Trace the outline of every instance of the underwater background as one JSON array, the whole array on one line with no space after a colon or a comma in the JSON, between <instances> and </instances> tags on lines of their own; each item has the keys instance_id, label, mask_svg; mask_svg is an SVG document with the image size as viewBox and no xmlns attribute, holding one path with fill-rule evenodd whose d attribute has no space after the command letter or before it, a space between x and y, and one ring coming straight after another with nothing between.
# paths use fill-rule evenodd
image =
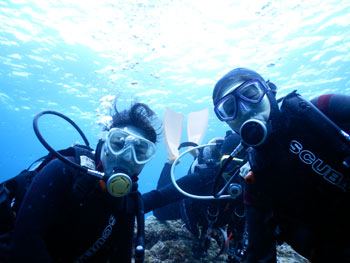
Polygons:
<instances>
[{"instance_id":1,"label":"underwater background","mask_svg":"<svg viewBox=\"0 0 350 263\"><path fill-rule=\"evenodd\" d=\"M223 137L228 126L215 118L211 96L216 80L235 67L247 67L255 70L278 86L278 98L296 89L307 99L326 93L340 93L350 95L350 0L330 0L253 0L242 1L234 0L202 1L190 0L73 0L30 0L0 0L0 182L16 175L40 157L46 155L47 151L36 138L32 127L33 117L42 110L53 110L64 114L73 120L83 130L94 149L114 97L118 96L118 109L122 110L130 105L132 100L147 103L158 115L161 124L166 106L185 115L191 112L209 108L209 123L203 143L214 137ZM78 141L83 143L77 132L66 122L55 116L46 115L39 120L40 132L56 150L66 148ZM154 189L167 155L161 137L155 158L148 164L140 175L139 186L141 193ZM182 141L186 141L186 117Z\"/></svg>"}]
</instances>

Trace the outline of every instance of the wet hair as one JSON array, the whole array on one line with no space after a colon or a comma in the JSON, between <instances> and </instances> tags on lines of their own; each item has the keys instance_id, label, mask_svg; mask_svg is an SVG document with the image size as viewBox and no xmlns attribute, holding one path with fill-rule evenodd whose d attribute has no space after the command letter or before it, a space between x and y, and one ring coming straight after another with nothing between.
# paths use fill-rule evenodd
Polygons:
<instances>
[{"instance_id":1,"label":"wet hair","mask_svg":"<svg viewBox=\"0 0 350 263\"><path fill-rule=\"evenodd\" d=\"M155 143L157 142L157 138L159 134L157 132L158 128L155 128L155 123L157 119L155 112L150 109L149 106L143 103L135 103L131 105L130 109L124 110L120 112L118 111L116 105L115 101L114 106L115 113L112 117L112 124L110 128L123 127L130 125L142 130L145 134L145 138Z\"/></svg>"}]
</instances>

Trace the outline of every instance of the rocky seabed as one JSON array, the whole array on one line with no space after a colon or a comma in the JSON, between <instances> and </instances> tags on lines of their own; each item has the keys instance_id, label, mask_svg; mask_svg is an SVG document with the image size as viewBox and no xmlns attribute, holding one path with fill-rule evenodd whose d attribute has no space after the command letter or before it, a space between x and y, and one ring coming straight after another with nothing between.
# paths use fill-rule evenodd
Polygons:
<instances>
[{"instance_id":1,"label":"rocky seabed","mask_svg":"<svg viewBox=\"0 0 350 263\"><path fill-rule=\"evenodd\" d=\"M198 242L188 230L183 226L183 222L180 220L166 221L159 221L153 215L146 218L145 227L145 263L207 263L211 262L216 263L227 263L225 255L220 255L218 258L214 259L217 248L212 248L204 258L200 256L200 247ZM282 244L277 251L279 263L307 263L310 262L295 252L291 247L286 244Z\"/></svg>"}]
</instances>

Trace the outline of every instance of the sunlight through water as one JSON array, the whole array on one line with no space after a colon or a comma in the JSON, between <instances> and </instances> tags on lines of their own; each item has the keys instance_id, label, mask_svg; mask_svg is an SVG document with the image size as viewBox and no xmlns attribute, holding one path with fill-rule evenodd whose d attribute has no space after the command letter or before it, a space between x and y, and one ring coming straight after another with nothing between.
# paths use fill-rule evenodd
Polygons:
<instances>
[{"instance_id":1,"label":"sunlight through water","mask_svg":"<svg viewBox=\"0 0 350 263\"><path fill-rule=\"evenodd\" d=\"M42 110L49 109L61 112L75 120L95 143L98 138L100 126L110 121L107 115L115 98L118 98L118 107L127 107L133 99L150 104L161 120L166 106L184 114L206 108L210 109L208 129L205 140L225 134L226 126L215 118L211 98L213 87L221 76L236 67L247 67L255 70L278 86L278 97L295 90L309 99L321 94L338 92L350 95L349 67L350 55L350 2L346 0L271 0L239 1L233 0L211 1L181 0L104 0L100 1L86 0L54 0L50 1L36 0L9 0L0 2L0 104L3 118L0 122L3 133L17 135L8 139L9 150L2 154L1 168L11 164L15 158L22 158L26 165L30 160L39 158L31 145L38 144L34 135L17 140L30 129L33 116ZM24 146L33 151L17 154L19 148ZM157 146L161 149L159 156L164 154L164 146ZM165 160L163 156L158 159L158 165ZM5 168L11 174L16 168Z\"/></svg>"}]
</instances>

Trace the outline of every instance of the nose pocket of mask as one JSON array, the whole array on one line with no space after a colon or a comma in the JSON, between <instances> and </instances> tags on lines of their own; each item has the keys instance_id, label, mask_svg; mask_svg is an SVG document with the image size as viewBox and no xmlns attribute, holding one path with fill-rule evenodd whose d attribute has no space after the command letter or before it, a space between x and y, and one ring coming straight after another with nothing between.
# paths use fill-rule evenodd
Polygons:
<instances>
[{"instance_id":1,"label":"nose pocket of mask","mask_svg":"<svg viewBox=\"0 0 350 263\"><path fill-rule=\"evenodd\" d=\"M153 158L155 154L155 150L156 148L154 143L148 140L143 137L136 134L131 133L130 131L117 128L112 128L109 132L106 138L107 145L110 152L117 157L119 157L128 162L134 160L138 164L143 164L147 162Z\"/></svg>"},{"instance_id":2,"label":"nose pocket of mask","mask_svg":"<svg viewBox=\"0 0 350 263\"><path fill-rule=\"evenodd\" d=\"M133 151L132 153L131 149L129 149L125 150L122 154L122 158L126 161L131 161L132 159Z\"/></svg>"}]
</instances>

